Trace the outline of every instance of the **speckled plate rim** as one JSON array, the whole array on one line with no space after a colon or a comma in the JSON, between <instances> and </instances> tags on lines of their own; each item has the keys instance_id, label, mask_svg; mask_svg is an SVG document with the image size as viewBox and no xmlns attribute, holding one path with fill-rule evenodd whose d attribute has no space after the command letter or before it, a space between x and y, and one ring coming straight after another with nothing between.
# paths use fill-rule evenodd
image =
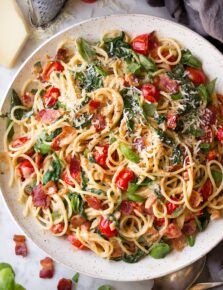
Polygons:
<instances>
[{"instance_id":1,"label":"speckled plate rim","mask_svg":"<svg viewBox=\"0 0 223 290\"><path fill-rule=\"evenodd\" d=\"M205 255L223 239L223 232L217 235L218 236L213 235L214 239L210 242L210 235L219 232L223 225L222 219L211 224L205 232L199 235L198 240L199 245L201 245L202 241L207 240L205 247L199 252L199 247L191 248L187 248L180 253L175 252L169 255L166 259L160 260L152 260L148 257L136 264L126 264L122 262L113 262L106 261L101 264L102 259L95 256L95 260L96 262L90 266L85 263L85 267L80 269L77 265L72 265L66 261L62 260L44 244L40 244L37 239L33 237L32 232L25 229L21 221L16 218L11 205L3 189L5 181L0 183L1 193L5 204L8 209L10 214L15 222L33 243L56 261L68 267L91 277L119 281L139 281L157 278L163 276L187 266ZM161 25L174 26L181 30L182 32L189 33L192 38L196 38L209 50L213 51L218 60L223 64L223 56L216 48L205 39L185 26L176 23L165 19L153 16L141 14L119 14L92 18L75 24L59 32L44 42L28 57L15 74L6 91L0 103L0 108L2 108L11 88L12 88L15 81L30 60L45 46L60 36L78 27L91 23L114 19L118 18L120 21L127 18L131 19L132 18L144 19L149 21L153 20L159 22L158 32ZM109 273L102 267L106 265L107 262L112 273ZM120 273L113 273L112 267L116 267L120 268ZM95 271L94 265L97 269L98 264L101 269L100 271ZM141 270L146 266L148 266L148 270L146 272ZM183 260L178 263L180 255L183 255ZM188 255L193 252L194 256ZM70 253L72 252L72 248L70 248ZM81 258L82 254L77 257ZM144 262L147 261L148 265Z\"/></svg>"}]
</instances>

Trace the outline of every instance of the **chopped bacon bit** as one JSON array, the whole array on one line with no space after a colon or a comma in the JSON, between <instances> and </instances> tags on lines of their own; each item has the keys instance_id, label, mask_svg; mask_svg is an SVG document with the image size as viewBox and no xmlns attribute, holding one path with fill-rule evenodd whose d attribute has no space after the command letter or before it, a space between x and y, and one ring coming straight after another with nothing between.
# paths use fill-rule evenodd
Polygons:
<instances>
[{"instance_id":1,"label":"chopped bacon bit","mask_svg":"<svg viewBox=\"0 0 223 290\"><path fill-rule=\"evenodd\" d=\"M88 206L96 210L102 209L101 208L101 202L98 198L91 196L87 197L85 197L86 200L88 204Z\"/></svg>"},{"instance_id":2,"label":"chopped bacon bit","mask_svg":"<svg viewBox=\"0 0 223 290\"><path fill-rule=\"evenodd\" d=\"M212 125L216 123L216 110L213 105L212 107L208 108L205 109L204 113L201 118L202 125L207 126L208 126Z\"/></svg>"},{"instance_id":3,"label":"chopped bacon bit","mask_svg":"<svg viewBox=\"0 0 223 290\"><path fill-rule=\"evenodd\" d=\"M179 205L172 203L168 201L166 204L167 210L168 215L171 215L179 206ZM178 200L176 198L172 198L174 200Z\"/></svg>"},{"instance_id":4,"label":"chopped bacon bit","mask_svg":"<svg viewBox=\"0 0 223 290\"><path fill-rule=\"evenodd\" d=\"M44 188L44 192L48 195L52 195L56 193L57 192L57 188L55 182L51 180L42 188Z\"/></svg>"},{"instance_id":5,"label":"chopped bacon bit","mask_svg":"<svg viewBox=\"0 0 223 290\"><path fill-rule=\"evenodd\" d=\"M35 157L35 162L39 170L42 166L43 164L43 157L41 153L40 152L36 152Z\"/></svg>"},{"instance_id":6,"label":"chopped bacon bit","mask_svg":"<svg viewBox=\"0 0 223 290\"><path fill-rule=\"evenodd\" d=\"M96 162L98 164L104 168L106 169L107 167L106 160L107 162L108 152L109 144L108 144L101 146L97 146L93 153L94 159Z\"/></svg>"},{"instance_id":7,"label":"chopped bacon bit","mask_svg":"<svg viewBox=\"0 0 223 290\"><path fill-rule=\"evenodd\" d=\"M17 148L22 146L30 139L26 136L24 136L19 138L18 138L12 141L11 145L13 148Z\"/></svg>"},{"instance_id":8,"label":"chopped bacon bit","mask_svg":"<svg viewBox=\"0 0 223 290\"><path fill-rule=\"evenodd\" d=\"M64 228L64 223L59 223L57 224L52 226L50 229L53 234L57 234L62 232Z\"/></svg>"},{"instance_id":9,"label":"chopped bacon bit","mask_svg":"<svg viewBox=\"0 0 223 290\"><path fill-rule=\"evenodd\" d=\"M166 229L165 232L165 236L166 236L170 239L174 239L179 238L182 234L181 230L179 228L176 224L172 223L170 223Z\"/></svg>"},{"instance_id":10,"label":"chopped bacon bit","mask_svg":"<svg viewBox=\"0 0 223 290\"><path fill-rule=\"evenodd\" d=\"M208 152L207 158L209 161L214 160L216 159L217 155L216 151L214 150L212 150Z\"/></svg>"},{"instance_id":11,"label":"chopped bacon bit","mask_svg":"<svg viewBox=\"0 0 223 290\"><path fill-rule=\"evenodd\" d=\"M213 209L209 209L209 211L211 215L211 219L214 220L222 218L221 217L221 211L219 210Z\"/></svg>"},{"instance_id":12,"label":"chopped bacon bit","mask_svg":"<svg viewBox=\"0 0 223 290\"><path fill-rule=\"evenodd\" d=\"M213 192L213 186L211 182L210 178L208 178L201 189L200 192L203 197L203 200L205 203L212 194Z\"/></svg>"},{"instance_id":13,"label":"chopped bacon bit","mask_svg":"<svg viewBox=\"0 0 223 290\"><path fill-rule=\"evenodd\" d=\"M187 243L186 239L184 235L181 236L177 238L173 239L172 240L172 245L173 249L175 249L177 251L182 251L185 247L187 244Z\"/></svg>"},{"instance_id":14,"label":"chopped bacon bit","mask_svg":"<svg viewBox=\"0 0 223 290\"><path fill-rule=\"evenodd\" d=\"M85 250L88 248L86 247L76 238L75 234L70 234L72 235L68 235L67 239L69 240L72 245L81 250Z\"/></svg>"},{"instance_id":15,"label":"chopped bacon bit","mask_svg":"<svg viewBox=\"0 0 223 290\"><path fill-rule=\"evenodd\" d=\"M202 128L204 131L204 135L199 138L201 140L206 143L209 143L213 142L213 136L214 138L213 133L213 131L211 127L212 126L206 126Z\"/></svg>"},{"instance_id":16,"label":"chopped bacon bit","mask_svg":"<svg viewBox=\"0 0 223 290\"><path fill-rule=\"evenodd\" d=\"M68 60L68 50L63 48L59 48L56 55L56 59L61 60L66 63Z\"/></svg>"},{"instance_id":17,"label":"chopped bacon bit","mask_svg":"<svg viewBox=\"0 0 223 290\"><path fill-rule=\"evenodd\" d=\"M86 221L86 219L80 215L76 215L72 217L71 220L71 224L73 228L75 228L79 227L85 223Z\"/></svg>"},{"instance_id":18,"label":"chopped bacon bit","mask_svg":"<svg viewBox=\"0 0 223 290\"><path fill-rule=\"evenodd\" d=\"M72 290L72 281L69 279L61 278L63 279L60 279L57 286L57 290Z\"/></svg>"},{"instance_id":19,"label":"chopped bacon bit","mask_svg":"<svg viewBox=\"0 0 223 290\"><path fill-rule=\"evenodd\" d=\"M54 138L52 143L51 146L53 150L58 150L63 147L69 144L70 144L74 137L76 131L73 127L69 126L64 126L62 129L62 131L59 135Z\"/></svg>"},{"instance_id":20,"label":"chopped bacon bit","mask_svg":"<svg viewBox=\"0 0 223 290\"><path fill-rule=\"evenodd\" d=\"M70 173L72 178L73 178L79 182L80 182L81 178L81 169L80 160L78 159L74 156L71 160L70 163Z\"/></svg>"},{"instance_id":21,"label":"chopped bacon bit","mask_svg":"<svg viewBox=\"0 0 223 290\"><path fill-rule=\"evenodd\" d=\"M159 88L164 91L170 93L174 93L178 91L178 84L176 80L173 80L169 78L166 74L161 74L159 77Z\"/></svg>"},{"instance_id":22,"label":"chopped bacon bit","mask_svg":"<svg viewBox=\"0 0 223 290\"><path fill-rule=\"evenodd\" d=\"M91 222L88 221L84 222L81 226L81 230L89 231L91 226Z\"/></svg>"},{"instance_id":23,"label":"chopped bacon bit","mask_svg":"<svg viewBox=\"0 0 223 290\"><path fill-rule=\"evenodd\" d=\"M14 240L16 244L15 249L15 254L18 255L25 257L27 256L28 252L27 247L25 241L25 236L23 235L15 235L13 236L13 240Z\"/></svg>"},{"instance_id":24,"label":"chopped bacon bit","mask_svg":"<svg viewBox=\"0 0 223 290\"><path fill-rule=\"evenodd\" d=\"M106 124L105 117L100 114L96 114L98 115L95 115L92 121L92 123L94 126L96 130L96 132L99 132L103 130L104 128L105 130Z\"/></svg>"},{"instance_id":25,"label":"chopped bacon bit","mask_svg":"<svg viewBox=\"0 0 223 290\"><path fill-rule=\"evenodd\" d=\"M126 74L125 77L124 82L124 86L133 86L138 87L140 84L139 80L134 74L130 73L128 74Z\"/></svg>"},{"instance_id":26,"label":"chopped bacon bit","mask_svg":"<svg viewBox=\"0 0 223 290\"><path fill-rule=\"evenodd\" d=\"M89 106L91 110L94 110L100 107L100 102L99 101L91 100L90 99Z\"/></svg>"},{"instance_id":27,"label":"chopped bacon bit","mask_svg":"<svg viewBox=\"0 0 223 290\"><path fill-rule=\"evenodd\" d=\"M155 217L154 221L154 225L159 228L163 226L165 222L165 218L159 218Z\"/></svg>"},{"instance_id":28,"label":"chopped bacon bit","mask_svg":"<svg viewBox=\"0 0 223 290\"><path fill-rule=\"evenodd\" d=\"M37 121L41 121L46 124L50 124L58 119L61 115L60 111L52 109L43 109L37 114L36 119Z\"/></svg>"},{"instance_id":29,"label":"chopped bacon bit","mask_svg":"<svg viewBox=\"0 0 223 290\"><path fill-rule=\"evenodd\" d=\"M221 142L222 145L223 143L223 127L221 126L220 126L217 131L216 135L217 139Z\"/></svg>"},{"instance_id":30,"label":"chopped bacon bit","mask_svg":"<svg viewBox=\"0 0 223 290\"><path fill-rule=\"evenodd\" d=\"M192 193L190 197L189 202L191 206L191 207L196 208L200 205L203 200L202 196L199 192L195 191L192 191Z\"/></svg>"},{"instance_id":31,"label":"chopped bacon bit","mask_svg":"<svg viewBox=\"0 0 223 290\"><path fill-rule=\"evenodd\" d=\"M23 105L28 108L32 108L34 101L34 95L30 93L26 92L28 93L25 93L25 94L21 96L21 100Z\"/></svg>"},{"instance_id":32,"label":"chopped bacon bit","mask_svg":"<svg viewBox=\"0 0 223 290\"><path fill-rule=\"evenodd\" d=\"M118 241L116 240L112 240L111 242L113 246L113 251L111 255L111 258L118 258L122 256L123 252L121 247Z\"/></svg>"},{"instance_id":33,"label":"chopped bacon bit","mask_svg":"<svg viewBox=\"0 0 223 290\"><path fill-rule=\"evenodd\" d=\"M144 137L137 137L139 138L135 138L133 142L133 146L137 149L135 150L142 151L144 148L145 150L145 142Z\"/></svg>"},{"instance_id":34,"label":"chopped bacon bit","mask_svg":"<svg viewBox=\"0 0 223 290\"><path fill-rule=\"evenodd\" d=\"M121 202L120 209L121 211L124 215L128 215L132 214L133 210L133 205L131 201L129 201L125 200Z\"/></svg>"},{"instance_id":35,"label":"chopped bacon bit","mask_svg":"<svg viewBox=\"0 0 223 290\"><path fill-rule=\"evenodd\" d=\"M182 230L184 234L189 235L191 235L195 233L197 228L197 226L195 220L191 220L191 221L185 223Z\"/></svg>"},{"instance_id":36,"label":"chopped bacon bit","mask_svg":"<svg viewBox=\"0 0 223 290\"><path fill-rule=\"evenodd\" d=\"M47 257L43 259L40 261L41 267L42 265L42 268L39 273L39 277L44 279L48 278L52 278L54 275L54 265L53 260L49 257Z\"/></svg>"},{"instance_id":37,"label":"chopped bacon bit","mask_svg":"<svg viewBox=\"0 0 223 290\"><path fill-rule=\"evenodd\" d=\"M153 215L153 209L152 207L154 203L155 203L157 198L156 197L153 193L150 193L150 194L147 199L145 203L145 212L150 215Z\"/></svg>"},{"instance_id":38,"label":"chopped bacon bit","mask_svg":"<svg viewBox=\"0 0 223 290\"><path fill-rule=\"evenodd\" d=\"M32 198L33 204L35 207L39 207L48 208L50 204L50 197L45 193L44 188L42 184L39 184L33 188L32 194Z\"/></svg>"}]
</instances>

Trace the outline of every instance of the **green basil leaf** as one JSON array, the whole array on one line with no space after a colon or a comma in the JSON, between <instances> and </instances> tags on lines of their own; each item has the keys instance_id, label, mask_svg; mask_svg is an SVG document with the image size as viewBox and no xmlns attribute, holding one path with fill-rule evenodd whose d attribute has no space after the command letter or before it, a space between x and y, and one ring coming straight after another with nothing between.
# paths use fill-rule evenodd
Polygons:
<instances>
[{"instance_id":1,"label":"green basil leaf","mask_svg":"<svg viewBox=\"0 0 223 290\"><path fill-rule=\"evenodd\" d=\"M136 202L144 202L145 200L145 198L133 193L127 193L127 196L128 200Z\"/></svg>"},{"instance_id":2,"label":"green basil leaf","mask_svg":"<svg viewBox=\"0 0 223 290\"><path fill-rule=\"evenodd\" d=\"M98 290L111 290L112 289L111 286L107 285L103 285L99 287Z\"/></svg>"},{"instance_id":3,"label":"green basil leaf","mask_svg":"<svg viewBox=\"0 0 223 290\"><path fill-rule=\"evenodd\" d=\"M192 127L191 127L189 131L190 133L191 134L196 137L200 137L204 136L204 130L202 129L196 129Z\"/></svg>"},{"instance_id":4,"label":"green basil leaf","mask_svg":"<svg viewBox=\"0 0 223 290\"><path fill-rule=\"evenodd\" d=\"M205 102L207 104L211 101L210 98L210 97L206 88L204 84L200 84L197 88L199 94Z\"/></svg>"},{"instance_id":5,"label":"green basil leaf","mask_svg":"<svg viewBox=\"0 0 223 290\"><path fill-rule=\"evenodd\" d=\"M211 145L210 143L201 143L200 146L200 148L203 152L208 153L210 151Z\"/></svg>"},{"instance_id":6,"label":"green basil leaf","mask_svg":"<svg viewBox=\"0 0 223 290\"><path fill-rule=\"evenodd\" d=\"M84 60L89 63L93 61L96 55L96 53L94 49L92 47L87 41L82 38L78 38L80 39L77 39L77 48L79 53Z\"/></svg>"},{"instance_id":7,"label":"green basil leaf","mask_svg":"<svg viewBox=\"0 0 223 290\"><path fill-rule=\"evenodd\" d=\"M7 263L0 263L0 272L2 269L9 268L10 268L14 275L15 275L14 271L11 265Z\"/></svg>"},{"instance_id":8,"label":"green basil leaf","mask_svg":"<svg viewBox=\"0 0 223 290\"><path fill-rule=\"evenodd\" d=\"M126 73L133 73L133 74L140 70L141 66L141 65L137 63L131 62L132 63L127 63L126 68Z\"/></svg>"},{"instance_id":9,"label":"green basil leaf","mask_svg":"<svg viewBox=\"0 0 223 290\"><path fill-rule=\"evenodd\" d=\"M182 63L189 66L196 68L200 68L202 65L201 61L199 59L192 55L192 54L189 49L186 49L182 50L181 64Z\"/></svg>"},{"instance_id":10,"label":"green basil leaf","mask_svg":"<svg viewBox=\"0 0 223 290\"><path fill-rule=\"evenodd\" d=\"M196 220L197 227L200 232L204 231L208 225L210 220L210 215L208 211L206 210L208 209L204 209L203 212L203 214L202 215L198 217L195 214L194 218L195 216L195 222Z\"/></svg>"},{"instance_id":11,"label":"green basil leaf","mask_svg":"<svg viewBox=\"0 0 223 290\"><path fill-rule=\"evenodd\" d=\"M51 133L49 134L51 135L46 136L46 141L49 142L50 142L63 131L62 130L61 128L57 128L56 130Z\"/></svg>"},{"instance_id":12,"label":"green basil leaf","mask_svg":"<svg viewBox=\"0 0 223 290\"><path fill-rule=\"evenodd\" d=\"M166 134L163 130L159 129L156 131L158 136L163 143L167 145L173 145L174 143L172 138Z\"/></svg>"},{"instance_id":13,"label":"green basil leaf","mask_svg":"<svg viewBox=\"0 0 223 290\"><path fill-rule=\"evenodd\" d=\"M94 65L94 67L96 71L99 75L104 77L108 75L108 73L98 66L96 65Z\"/></svg>"},{"instance_id":14,"label":"green basil leaf","mask_svg":"<svg viewBox=\"0 0 223 290\"><path fill-rule=\"evenodd\" d=\"M119 148L122 154L129 160L135 163L138 163L140 161L140 157L130 148L124 143L120 143Z\"/></svg>"},{"instance_id":15,"label":"green basil leaf","mask_svg":"<svg viewBox=\"0 0 223 290\"><path fill-rule=\"evenodd\" d=\"M60 160L56 157L55 158L52 162L51 165L52 169L47 171L44 175L43 178L43 183L44 185L48 183L51 179L52 180L57 183L59 180L62 170L62 168Z\"/></svg>"},{"instance_id":16,"label":"green basil leaf","mask_svg":"<svg viewBox=\"0 0 223 290\"><path fill-rule=\"evenodd\" d=\"M72 209L74 214L80 214L84 217L86 217L86 215L84 211L84 202L82 198L79 194L75 193L70 193L69 192L68 197L70 200Z\"/></svg>"},{"instance_id":17,"label":"green basil leaf","mask_svg":"<svg viewBox=\"0 0 223 290\"><path fill-rule=\"evenodd\" d=\"M194 235L188 235L190 236L186 236L188 245L191 247L193 247L195 243L196 239L196 236Z\"/></svg>"},{"instance_id":18,"label":"green basil leaf","mask_svg":"<svg viewBox=\"0 0 223 290\"><path fill-rule=\"evenodd\" d=\"M19 284L16 284L14 288L14 290L26 290L24 287Z\"/></svg>"},{"instance_id":19,"label":"green basil leaf","mask_svg":"<svg viewBox=\"0 0 223 290\"><path fill-rule=\"evenodd\" d=\"M39 152L44 155L47 154L51 153L52 151L51 146L49 144L41 143L40 139L39 141L38 139L36 143L34 146L34 150L37 152Z\"/></svg>"},{"instance_id":20,"label":"green basil leaf","mask_svg":"<svg viewBox=\"0 0 223 290\"><path fill-rule=\"evenodd\" d=\"M171 95L171 99L174 100L178 100L182 99L182 94L179 92L176 93Z\"/></svg>"},{"instance_id":21,"label":"green basil leaf","mask_svg":"<svg viewBox=\"0 0 223 290\"><path fill-rule=\"evenodd\" d=\"M127 194L128 193L129 194L133 194L139 187L139 185L135 183L131 182L128 184Z\"/></svg>"},{"instance_id":22,"label":"green basil leaf","mask_svg":"<svg viewBox=\"0 0 223 290\"><path fill-rule=\"evenodd\" d=\"M209 95L209 97L211 97L215 89L215 87L217 79L215 79L211 81L206 84L206 89Z\"/></svg>"},{"instance_id":23,"label":"green basil leaf","mask_svg":"<svg viewBox=\"0 0 223 290\"><path fill-rule=\"evenodd\" d=\"M145 257L146 253L141 250L137 250L137 252L131 255L127 255L126 253L123 255L122 260L127 263L136 263L144 257Z\"/></svg>"},{"instance_id":24,"label":"green basil leaf","mask_svg":"<svg viewBox=\"0 0 223 290\"><path fill-rule=\"evenodd\" d=\"M72 277L72 281L76 283L78 283L79 279L79 275L81 274L77 273Z\"/></svg>"},{"instance_id":25,"label":"green basil leaf","mask_svg":"<svg viewBox=\"0 0 223 290\"><path fill-rule=\"evenodd\" d=\"M163 242L162 242L155 244L152 248L150 252L150 256L151 256L156 259L161 259L165 257L166 257L166 255L170 253L170 249L171 250L169 245Z\"/></svg>"},{"instance_id":26,"label":"green basil leaf","mask_svg":"<svg viewBox=\"0 0 223 290\"><path fill-rule=\"evenodd\" d=\"M157 70L157 66L156 65L151 58L147 57L143 56L145 55L139 54L138 53L139 60L141 65L143 66L145 70L150 71L155 71Z\"/></svg>"},{"instance_id":27,"label":"green basil leaf","mask_svg":"<svg viewBox=\"0 0 223 290\"><path fill-rule=\"evenodd\" d=\"M43 185L45 185L51 180L53 173L52 171L47 171L43 176Z\"/></svg>"}]
</instances>

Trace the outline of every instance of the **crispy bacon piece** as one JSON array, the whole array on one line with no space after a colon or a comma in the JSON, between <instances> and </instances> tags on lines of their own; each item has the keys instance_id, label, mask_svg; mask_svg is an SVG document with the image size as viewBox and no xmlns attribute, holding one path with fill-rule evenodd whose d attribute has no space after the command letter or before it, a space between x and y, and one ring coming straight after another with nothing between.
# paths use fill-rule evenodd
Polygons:
<instances>
[{"instance_id":1,"label":"crispy bacon piece","mask_svg":"<svg viewBox=\"0 0 223 290\"><path fill-rule=\"evenodd\" d=\"M80 215L74 215L71 219L71 223L74 228L80 227L82 225L86 222L86 219Z\"/></svg>"},{"instance_id":2,"label":"crispy bacon piece","mask_svg":"<svg viewBox=\"0 0 223 290\"><path fill-rule=\"evenodd\" d=\"M75 234L71 234L69 235L68 235L67 239L69 240L72 245L81 250L85 250L88 248L86 247L77 239Z\"/></svg>"},{"instance_id":3,"label":"crispy bacon piece","mask_svg":"<svg viewBox=\"0 0 223 290\"><path fill-rule=\"evenodd\" d=\"M216 115L217 109L213 106L210 107L205 109L204 113L201 118L201 121L204 126L208 126L212 125L216 123Z\"/></svg>"},{"instance_id":4,"label":"crispy bacon piece","mask_svg":"<svg viewBox=\"0 0 223 290\"><path fill-rule=\"evenodd\" d=\"M67 62L69 57L68 52L68 50L63 48L59 48L56 55L56 59L61 60L66 63Z\"/></svg>"},{"instance_id":5,"label":"crispy bacon piece","mask_svg":"<svg viewBox=\"0 0 223 290\"><path fill-rule=\"evenodd\" d=\"M94 126L96 130L96 132L99 132L103 130L104 128L105 130L106 124L105 117L100 114L96 114L98 115L95 115L92 121L92 123Z\"/></svg>"},{"instance_id":6,"label":"crispy bacon piece","mask_svg":"<svg viewBox=\"0 0 223 290\"><path fill-rule=\"evenodd\" d=\"M37 114L36 119L37 121L41 121L46 124L50 124L58 119L61 115L60 111L52 109L43 109Z\"/></svg>"},{"instance_id":7,"label":"crispy bacon piece","mask_svg":"<svg viewBox=\"0 0 223 290\"><path fill-rule=\"evenodd\" d=\"M154 203L155 203L157 198L156 197L152 192L148 197L145 203L145 212L150 215L153 215L153 211L152 207Z\"/></svg>"},{"instance_id":8,"label":"crispy bacon piece","mask_svg":"<svg viewBox=\"0 0 223 290\"><path fill-rule=\"evenodd\" d=\"M22 104L28 108L32 108L34 101L34 95L30 93L25 93L25 94L21 96L21 98Z\"/></svg>"},{"instance_id":9,"label":"crispy bacon piece","mask_svg":"<svg viewBox=\"0 0 223 290\"><path fill-rule=\"evenodd\" d=\"M178 84L176 80L173 80L169 78L166 74L161 74L159 77L159 88L164 91L170 93L174 93L178 91Z\"/></svg>"},{"instance_id":10,"label":"crispy bacon piece","mask_svg":"<svg viewBox=\"0 0 223 290\"><path fill-rule=\"evenodd\" d=\"M35 207L39 207L48 208L50 204L50 198L45 192L44 188L42 184L39 184L33 188L32 194L32 198L33 204Z\"/></svg>"},{"instance_id":11,"label":"crispy bacon piece","mask_svg":"<svg viewBox=\"0 0 223 290\"><path fill-rule=\"evenodd\" d=\"M166 236L170 239L174 239L179 238L182 234L181 230L179 228L176 224L172 223L170 223L167 228L165 232L165 236Z\"/></svg>"},{"instance_id":12,"label":"crispy bacon piece","mask_svg":"<svg viewBox=\"0 0 223 290\"><path fill-rule=\"evenodd\" d=\"M88 206L96 210L97 210L101 209L101 202L98 198L93 196L88 196L90 197L85 197L86 200L88 204Z\"/></svg>"},{"instance_id":13,"label":"crispy bacon piece","mask_svg":"<svg viewBox=\"0 0 223 290\"><path fill-rule=\"evenodd\" d=\"M13 238L13 242L14 240L16 244L15 249L15 254L18 255L25 257L27 256L28 252L27 247L25 241L25 236L23 235L14 235Z\"/></svg>"},{"instance_id":14,"label":"crispy bacon piece","mask_svg":"<svg viewBox=\"0 0 223 290\"><path fill-rule=\"evenodd\" d=\"M22 146L30 139L26 136L24 136L19 138L18 138L12 141L11 145L13 148L17 148Z\"/></svg>"},{"instance_id":15,"label":"crispy bacon piece","mask_svg":"<svg viewBox=\"0 0 223 290\"><path fill-rule=\"evenodd\" d=\"M202 196L199 192L195 191L192 191L192 193L189 200L190 204L193 208L197 208L203 200Z\"/></svg>"},{"instance_id":16,"label":"crispy bacon piece","mask_svg":"<svg viewBox=\"0 0 223 290\"><path fill-rule=\"evenodd\" d=\"M74 137L76 131L73 127L69 126L65 126L62 128L62 132L59 135L54 138L52 143L51 146L53 150L58 150L64 146L70 144Z\"/></svg>"},{"instance_id":17,"label":"crispy bacon piece","mask_svg":"<svg viewBox=\"0 0 223 290\"><path fill-rule=\"evenodd\" d=\"M60 224L53 225L50 229L53 234L57 234L62 232L64 228L64 223L58 223Z\"/></svg>"},{"instance_id":18,"label":"crispy bacon piece","mask_svg":"<svg viewBox=\"0 0 223 290\"><path fill-rule=\"evenodd\" d=\"M133 208L132 203L133 202L125 200L121 202L120 208L121 212L125 215L129 215L133 212Z\"/></svg>"},{"instance_id":19,"label":"crispy bacon piece","mask_svg":"<svg viewBox=\"0 0 223 290\"><path fill-rule=\"evenodd\" d=\"M72 281L69 279L61 278L63 279L60 279L57 286L57 290L72 290Z\"/></svg>"},{"instance_id":20,"label":"crispy bacon piece","mask_svg":"<svg viewBox=\"0 0 223 290\"><path fill-rule=\"evenodd\" d=\"M53 277L54 275L54 265L53 260L49 257L47 257L43 259L40 262L40 263L42 267L42 268L39 273L39 277L45 279L47 278L48 279Z\"/></svg>"},{"instance_id":21,"label":"crispy bacon piece","mask_svg":"<svg viewBox=\"0 0 223 290\"><path fill-rule=\"evenodd\" d=\"M208 178L201 189L200 192L202 194L204 202L205 200L206 202L211 195L212 195L213 191L213 186L211 182L210 178Z\"/></svg>"},{"instance_id":22,"label":"crispy bacon piece","mask_svg":"<svg viewBox=\"0 0 223 290\"><path fill-rule=\"evenodd\" d=\"M186 235L193 235L196 231L197 226L195 220L191 220L191 221L185 223L183 227L182 232Z\"/></svg>"},{"instance_id":23,"label":"crispy bacon piece","mask_svg":"<svg viewBox=\"0 0 223 290\"><path fill-rule=\"evenodd\" d=\"M123 253L122 249L118 241L116 240L112 240L113 247L113 251L111 255L111 258L115 258L113 259L121 257Z\"/></svg>"},{"instance_id":24,"label":"crispy bacon piece","mask_svg":"<svg viewBox=\"0 0 223 290\"><path fill-rule=\"evenodd\" d=\"M182 251L185 247L187 244L187 243L186 239L184 235L181 235L181 236L175 239L172 239L172 245L173 249L175 249L177 251Z\"/></svg>"},{"instance_id":25,"label":"crispy bacon piece","mask_svg":"<svg viewBox=\"0 0 223 290\"><path fill-rule=\"evenodd\" d=\"M135 150L142 151L144 148L145 150L145 141L144 137L138 137L134 139L133 144L133 146L137 149Z\"/></svg>"},{"instance_id":26,"label":"crispy bacon piece","mask_svg":"<svg viewBox=\"0 0 223 290\"><path fill-rule=\"evenodd\" d=\"M55 182L51 180L45 185L44 186L44 191L47 195L51 195L56 193L57 192L57 188Z\"/></svg>"},{"instance_id":27,"label":"crispy bacon piece","mask_svg":"<svg viewBox=\"0 0 223 290\"><path fill-rule=\"evenodd\" d=\"M42 167L43 161L43 157L41 153L40 152L36 152L35 157L35 162L38 168L40 169Z\"/></svg>"}]
</instances>

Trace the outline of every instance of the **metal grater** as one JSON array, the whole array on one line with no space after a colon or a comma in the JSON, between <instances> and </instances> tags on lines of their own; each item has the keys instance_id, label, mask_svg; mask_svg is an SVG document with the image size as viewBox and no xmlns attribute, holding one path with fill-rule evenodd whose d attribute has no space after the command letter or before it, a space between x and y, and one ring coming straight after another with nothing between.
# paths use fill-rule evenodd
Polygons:
<instances>
[{"instance_id":1,"label":"metal grater","mask_svg":"<svg viewBox=\"0 0 223 290\"><path fill-rule=\"evenodd\" d=\"M31 23L36 27L41 27L43 28L47 26L60 12L64 5L67 0L28 0L30 17Z\"/></svg>"}]
</instances>

